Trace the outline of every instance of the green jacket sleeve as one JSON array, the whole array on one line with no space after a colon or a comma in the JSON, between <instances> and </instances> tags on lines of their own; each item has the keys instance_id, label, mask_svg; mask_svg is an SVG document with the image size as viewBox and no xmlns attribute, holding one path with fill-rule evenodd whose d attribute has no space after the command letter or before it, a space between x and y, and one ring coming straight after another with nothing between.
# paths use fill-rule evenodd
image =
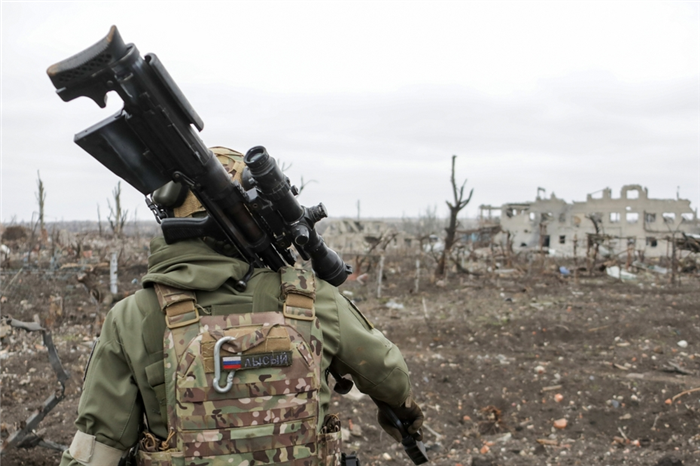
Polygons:
<instances>
[{"instance_id":1,"label":"green jacket sleeve","mask_svg":"<svg viewBox=\"0 0 700 466\"><path fill-rule=\"evenodd\" d=\"M324 345L334 349L334 355L330 367L341 375L350 374L360 391L393 406L399 406L410 394L410 382L407 366L399 349L378 330L373 327L355 306L334 288L334 305L337 310L337 322L321 322L324 333ZM323 285L330 286L322 282L320 293L326 292Z\"/></svg>"},{"instance_id":2,"label":"green jacket sleeve","mask_svg":"<svg viewBox=\"0 0 700 466\"><path fill-rule=\"evenodd\" d=\"M73 459L68 450L63 451L63 455L59 466L82 466L77 461Z\"/></svg>"},{"instance_id":3,"label":"green jacket sleeve","mask_svg":"<svg viewBox=\"0 0 700 466\"><path fill-rule=\"evenodd\" d=\"M88 366L78 409L78 417L75 424L79 431L95 436L96 441L120 450L127 450L136 443L142 417L143 409L137 386L134 382L129 364L122 349L123 345L114 317L125 310L125 306L120 303L109 312L103 326L101 335ZM78 465L67 450L62 457L61 466Z\"/></svg>"}]
</instances>

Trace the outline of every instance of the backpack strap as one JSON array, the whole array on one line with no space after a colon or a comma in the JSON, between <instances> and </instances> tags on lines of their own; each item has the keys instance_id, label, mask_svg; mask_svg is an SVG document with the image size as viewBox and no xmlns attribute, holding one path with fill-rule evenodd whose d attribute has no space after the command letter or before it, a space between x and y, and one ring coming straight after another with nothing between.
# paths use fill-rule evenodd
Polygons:
<instances>
[{"instance_id":1,"label":"backpack strap","mask_svg":"<svg viewBox=\"0 0 700 466\"><path fill-rule=\"evenodd\" d=\"M183 337L192 324L198 324L200 317L196 302L196 294L192 291L180 289L159 283L154 283L153 287L161 310L165 316L165 324L172 334L173 345L178 346L175 342L184 341ZM164 378L162 383L158 377L163 369L163 361L161 360L159 369L154 365L148 366L146 370L149 381L161 382L153 386L158 401L162 420L166 427L172 424L168 414L167 389ZM163 334L159 337L163 342ZM165 343L162 348L165 352Z\"/></svg>"},{"instance_id":2,"label":"backpack strap","mask_svg":"<svg viewBox=\"0 0 700 466\"><path fill-rule=\"evenodd\" d=\"M166 325L170 330L191 325L199 322L200 318L199 312L196 303L196 294L192 291L179 289L155 282L154 287L161 309L165 315Z\"/></svg>"},{"instance_id":3,"label":"backpack strap","mask_svg":"<svg viewBox=\"0 0 700 466\"><path fill-rule=\"evenodd\" d=\"M283 313L285 317L296 320L311 321L315 320L315 314L314 303L316 295L316 290L315 277L312 271L308 271L300 268L290 267L283 267L280 269L281 283L281 296L284 301L283 306Z\"/></svg>"}]
</instances>

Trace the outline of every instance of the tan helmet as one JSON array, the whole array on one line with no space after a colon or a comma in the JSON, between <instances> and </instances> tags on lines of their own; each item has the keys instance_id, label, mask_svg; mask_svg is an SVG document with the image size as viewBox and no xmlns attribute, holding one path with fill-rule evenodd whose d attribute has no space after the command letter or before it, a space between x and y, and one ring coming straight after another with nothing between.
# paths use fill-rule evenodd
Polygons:
<instances>
[{"instance_id":1,"label":"tan helmet","mask_svg":"<svg viewBox=\"0 0 700 466\"><path fill-rule=\"evenodd\" d=\"M209 148L230 175L232 180L240 182L245 163L243 161L244 155L236 151L229 148L218 146ZM178 206L173 208L174 217L181 218L194 216L198 213L207 211L191 191L189 191L183 203Z\"/></svg>"}]
</instances>

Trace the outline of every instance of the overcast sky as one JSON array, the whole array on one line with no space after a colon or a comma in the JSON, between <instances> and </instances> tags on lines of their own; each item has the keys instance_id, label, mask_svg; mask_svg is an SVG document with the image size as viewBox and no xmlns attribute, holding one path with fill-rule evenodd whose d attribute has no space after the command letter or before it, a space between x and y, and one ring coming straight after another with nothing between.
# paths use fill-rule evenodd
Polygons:
<instances>
[{"instance_id":1,"label":"overcast sky","mask_svg":"<svg viewBox=\"0 0 700 466\"><path fill-rule=\"evenodd\" d=\"M113 94L106 110L84 97L66 104L57 96L45 68L98 42L115 23L125 41L134 43L142 54L156 53L206 124L201 136L207 145L225 145L243 152L256 145L265 145L272 156L292 167L287 172L294 183L312 180L299 199L306 206L324 202L332 216L356 216L358 199L362 217L417 216L433 205L446 216L445 200L450 198L450 158L457 154L457 178L475 191L467 213L475 217L478 205L534 200L539 186L568 201L585 200L585 195L610 186L616 197L623 184L644 184L652 197L690 199L695 209L700 202L700 3L611 2L177 2L2 2L2 152L1 221L30 220L36 210L37 169L46 187L46 220L96 219L98 203L105 220L108 197L119 179L72 142L74 134L120 110L122 102ZM126 207L144 221L151 216L138 192L126 184L123 188Z\"/></svg>"}]
</instances>

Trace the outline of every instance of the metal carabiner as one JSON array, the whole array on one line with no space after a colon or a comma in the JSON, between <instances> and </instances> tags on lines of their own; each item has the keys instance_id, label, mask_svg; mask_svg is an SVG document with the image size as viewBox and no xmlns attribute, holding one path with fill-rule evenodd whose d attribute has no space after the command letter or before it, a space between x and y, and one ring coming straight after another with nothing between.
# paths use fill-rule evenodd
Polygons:
<instances>
[{"instance_id":1,"label":"metal carabiner","mask_svg":"<svg viewBox=\"0 0 700 466\"><path fill-rule=\"evenodd\" d=\"M225 393L229 391L233 384L233 378L236 370L233 370L228 373L226 386L222 387L220 386L219 381L221 377L221 362L220 349L223 344L229 341L234 341L236 337L229 336L225 336L216 341L214 352L215 376L213 380L213 388L220 393Z\"/></svg>"}]
</instances>

